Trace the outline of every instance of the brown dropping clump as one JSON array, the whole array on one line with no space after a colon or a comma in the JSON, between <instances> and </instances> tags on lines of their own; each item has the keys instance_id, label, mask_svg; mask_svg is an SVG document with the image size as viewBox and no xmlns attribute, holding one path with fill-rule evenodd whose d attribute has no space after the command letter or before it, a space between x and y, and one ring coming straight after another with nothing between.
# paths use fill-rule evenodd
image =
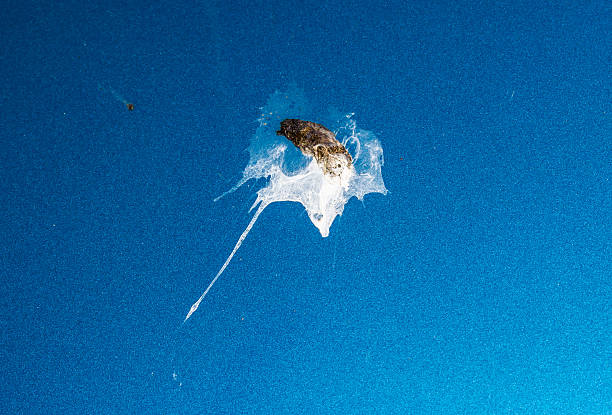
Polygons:
<instances>
[{"instance_id":1,"label":"brown dropping clump","mask_svg":"<svg viewBox=\"0 0 612 415\"><path fill-rule=\"evenodd\" d=\"M352 165L352 157L346 149L336 138L334 133L322 125L309 121L305 121L297 119L285 119L281 123L279 132L278 130L276 135L282 135L287 138L306 155L314 157L325 174L332 176L340 176L344 170Z\"/></svg>"}]
</instances>

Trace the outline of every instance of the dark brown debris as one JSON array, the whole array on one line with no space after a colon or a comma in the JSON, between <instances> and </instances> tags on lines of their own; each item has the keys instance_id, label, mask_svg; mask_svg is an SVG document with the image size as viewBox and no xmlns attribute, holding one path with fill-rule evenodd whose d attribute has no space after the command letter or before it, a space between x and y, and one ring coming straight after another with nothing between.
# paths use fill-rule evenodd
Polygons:
<instances>
[{"instance_id":1,"label":"dark brown debris","mask_svg":"<svg viewBox=\"0 0 612 415\"><path fill-rule=\"evenodd\" d=\"M305 154L315 158L325 174L329 174L333 176L339 175L343 166L350 167L352 163L352 158L346 149L336 138L334 133L322 125L313 122L296 119L286 119L281 122L280 130L276 133L286 137Z\"/></svg>"}]
</instances>

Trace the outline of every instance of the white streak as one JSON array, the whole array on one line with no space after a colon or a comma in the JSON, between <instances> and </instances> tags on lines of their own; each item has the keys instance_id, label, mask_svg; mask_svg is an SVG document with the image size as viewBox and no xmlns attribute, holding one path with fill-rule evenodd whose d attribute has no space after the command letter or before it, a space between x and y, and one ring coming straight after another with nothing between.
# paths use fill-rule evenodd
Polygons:
<instances>
[{"instance_id":1,"label":"white streak","mask_svg":"<svg viewBox=\"0 0 612 415\"><path fill-rule=\"evenodd\" d=\"M234 248L219 271L206 289L196 302L192 306L190 310L184 320L185 323L198 308L201 302L229 264L233 257L252 228L258 218L258 217L268 204L266 203L261 203L250 222L239 238Z\"/></svg>"}]
</instances>

